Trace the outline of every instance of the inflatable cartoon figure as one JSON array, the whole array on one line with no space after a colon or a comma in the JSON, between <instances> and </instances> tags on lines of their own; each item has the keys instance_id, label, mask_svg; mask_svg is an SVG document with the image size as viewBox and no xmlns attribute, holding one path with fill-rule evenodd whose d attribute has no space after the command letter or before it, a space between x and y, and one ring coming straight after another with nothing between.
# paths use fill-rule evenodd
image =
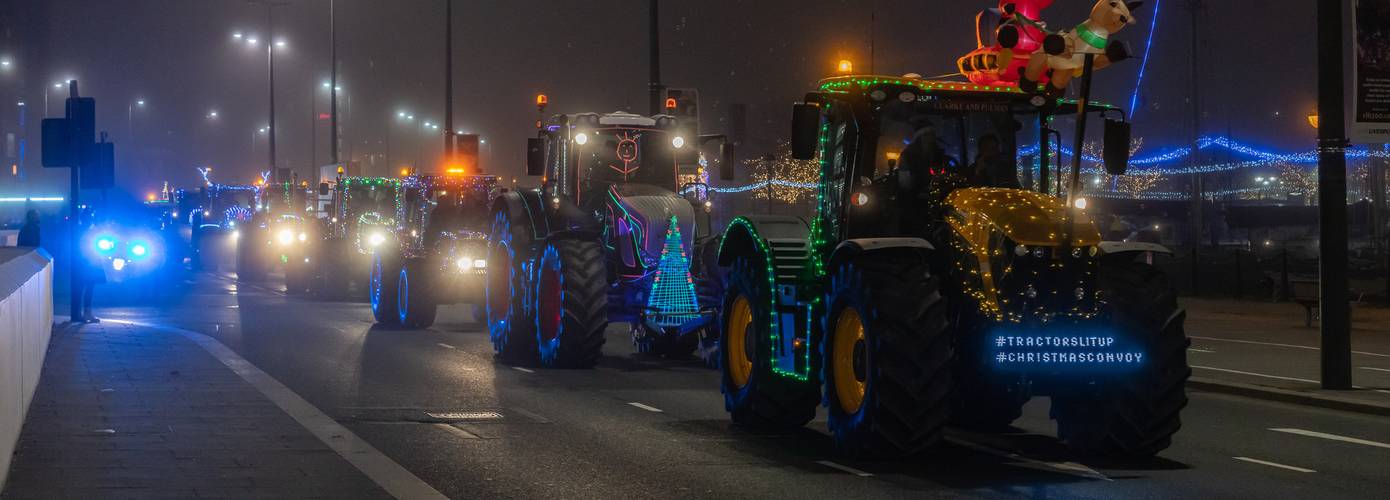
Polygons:
<instances>
[{"instance_id":1,"label":"inflatable cartoon figure","mask_svg":"<svg viewBox=\"0 0 1390 500\"><path fill-rule=\"evenodd\" d=\"M1060 96L1074 77L1081 75L1086 55L1094 55L1094 69L1102 69L1113 63L1130 57L1128 48L1123 42L1110 40L1111 36L1122 30L1125 26L1136 23L1132 11L1140 7L1142 2L1127 2L1115 0L1100 0L1094 6L1088 19L1071 30L1048 35L1043 43L1043 51L1030 53L1028 63L1019 81L1020 89L1034 93L1041 82L1048 82L1047 95Z\"/></svg>"},{"instance_id":2,"label":"inflatable cartoon figure","mask_svg":"<svg viewBox=\"0 0 1390 500\"><path fill-rule=\"evenodd\" d=\"M1045 24L1040 21L1042 11L1051 5L1055 0L1000 0L997 8L981 12L976 18L977 36L977 49L958 59L959 70L972 82L983 85L1016 85L1032 53L1041 49L1046 35ZM992 34L994 42L986 45Z\"/></svg>"}]
</instances>

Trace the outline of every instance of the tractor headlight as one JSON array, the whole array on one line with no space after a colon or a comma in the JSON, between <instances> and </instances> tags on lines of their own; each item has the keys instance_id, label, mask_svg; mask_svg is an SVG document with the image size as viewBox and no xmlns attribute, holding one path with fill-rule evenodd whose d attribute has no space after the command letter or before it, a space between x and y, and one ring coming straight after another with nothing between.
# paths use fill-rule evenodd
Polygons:
<instances>
[{"instance_id":1,"label":"tractor headlight","mask_svg":"<svg viewBox=\"0 0 1390 500\"><path fill-rule=\"evenodd\" d=\"M484 259L474 259L473 264L474 268L481 269L486 268L487 261Z\"/></svg>"},{"instance_id":2,"label":"tractor headlight","mask_svg":"<svg viewBox=\"0 0 1390 500\"><path fill-rule=\"evenodd\" d=\"M466 257L461 258L456 262L460 270L465 271L471 270L473 266L474 260Z\"/></svg>"},{"instance_id":3,"label":"tractor headlight","mask_svg":"<svg viewBox=\"0 0 1390 500\"><path fill-rule=\"evenodd\" d=\"M681 149L685 144L685 139L680 136L675 136L672 140L672 144L673 148L677 149Z\"/></svg>"},{"instance_id":4,"label":"tractor headlight","mask_svg":"<svg viewBox=\"0 0 1390 500\"><path fill-rule=\"evenodd\" d=\"M1073 202L1074 206L1078 209L1082 210L1086 210L1087 206L1088 206L1088 202L1087 198L1083 197L1077 197Z\"/></svg>"},{"instance_id":5,"label":"tractor headlight","mask_svg":"<svg viewBox=\"0 0 1390 500\"><path fill-rule=\"evenodd\" d=\"M1026 257L1029 252L1029 248L1025 245L1019 245L1015 246L1014 251L1015 255L1019 257Z\"/></svg>"},{"instance_id":6,"label":"tractor headlight","mask_svg":"<svg viewBox=\"0 0 1390 500\"><path fill-rule=\"evenodd\" d=\"M231 234L232 239L235 240L239 238L240 236L240 231L238 230L233 230Z\"/></svg>"},{"instance_id":7,"label":"tractor headlight","mask_svg":"<svg viewBox=\"0 0 1390 500\"><path fill-rule=\"evenodd\" d=\"M375 247L379 246L384 243L386 239L384 235L380 233L373 233L368 237L368 242L370 246Z\"/></svg>"},{"instance_id":8,"label":"tractor headlight","mask_svg":"<svg viewBox=\"0 0 1390 500\"><path fill-rule=\"evenodd\" d=\"M303 232L300 232L297 237L298 241L301 242L306 242L307 240L307 234Z\"/></svg>"},{"instance_id":9,"label":"tractor headlight","mask_svg":"<svg viewBox=\"0 0 1390 500\"><path fill-rule=\"evenodd\" d=\"M131 255L135 257L145 257L150 252L147 246L141 243L134 243L129 249Z\"/></svg>"},{"instance_id":10,"label":"tractor headlight","mask_svg":"<svg viewBox=\"0 0 1390 500\"><path fill-rule=\"evenodd\" d=\"M293 242L295 237L293 231L286 229L281 229L277 234L277 238L279 242L283 245L288 245Z\"/></svg>"},{"instance_id":11,"label":"tractor headlight","mask_svg":"<svg viewBox=\"0 0 1390 500\"><path fill-rule=\"evenodd\" d=\"M104 237L97 240L96 245L99 251L106 252L110 251L115 247L115 242L110 238Z\"/></svg>"},{"instance_id":12,"label":"tractor headlight","mask_svg":"<svg viewBox=\"0 0 1390 500\"><path fill-rule=\"evenodd\" d=\"M574 142L579 145L583 146L588 142L588 138L587 134L581 132L574 135Z\"/></svg>"}]
</instances>

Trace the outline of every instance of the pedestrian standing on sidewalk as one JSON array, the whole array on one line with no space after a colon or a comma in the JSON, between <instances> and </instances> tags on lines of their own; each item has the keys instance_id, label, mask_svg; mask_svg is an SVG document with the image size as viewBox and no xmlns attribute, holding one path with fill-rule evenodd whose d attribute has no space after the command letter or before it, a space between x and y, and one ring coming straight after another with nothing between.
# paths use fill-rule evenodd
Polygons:
<instances>
[{"instance_id":1,"label":"pedestrian standing on sidewalk","mask_svg":"<svg viewBox=\"0 0 1390 500\"><path fill-rule=\"evenodd\" d=\"M40 217L37 209L31 209L26 212L25 221L18 234L17 246L22 247L40 247Z\"/></svg>"},{"instance_id":2,"label":"pedestrian standing on sidewalk","mask_svg":"<svg viewBox=\"0 0 1390 500\"><path fill-rule=\"evenodd\" d=\"M92 302L95 285L106 283L104 267L91 259L79 258L75 271L79 273L82 314L83 322L92 324L101 322L92 312ZM79 234L85 235L90 232L94 224L94 215L93 210L89 207L83 209L78 219L78 228Z\"/></svg>"}]
</instances>

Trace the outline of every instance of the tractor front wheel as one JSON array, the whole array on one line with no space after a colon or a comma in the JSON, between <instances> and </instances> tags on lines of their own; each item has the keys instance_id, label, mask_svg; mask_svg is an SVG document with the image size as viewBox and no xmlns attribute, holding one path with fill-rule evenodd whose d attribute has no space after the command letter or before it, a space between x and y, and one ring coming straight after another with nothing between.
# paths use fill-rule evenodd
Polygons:
<instances>
[{"instance_id":1,"label":"tractor front wheel","mask_svg":"<svg viewBox=\"0 0 1390 500\"><path fill-rule=\"evenodd\" d=\"M929 275L927 262L915 253L861 256L850 261L835 271L827 301L830 313L826 318L823 348L825 393L829 408L828 424L838 451L850 456L894 457L918 454L938 442L950 415L952 378L952 343L945 312L945 302L938 290L938 281Z\"/></svg>"},{"instance_id":2,"label":"tractor front wheel","mask_svg":"<svg viewBox=\"0 0 1390 500\"><path fill-rule=\"evenodd\" d=\"M573 240L558 240L547 244L539 263L535 308L536 312L536 340L542 365L550 367L573 368L588 368L597 364L604 343L607 324L607 278L602 245L595 241Z\"/></svg>"},{"instance_id":3,"label":"tractor front wheel","mask_svg":"<svg viewBox=\"0 0 1390 500\"><path fill-rule=\"evenodd\" d=\"M751 427L773 429L802 427L814 417L821 398L814 384L778 374L774 371L770 341L773 292L764 265L744 257L735 260L728 274L728 281L720 317L721 325L720 352L721 391L724 395L726 409L734 423Z\"/></svg>"},{"instance_id":4,"label":"tractor front wheel","mask_svg":"<svg viewBox=\"0 0 1390 500\"><path fill-rule=\"evenodd\" d=\"M389 325L399 324L398 297L398 285L400 274L400 266L395 254L383 251L379 251L373 254L372 268L369 280L369 292L371 308L375 320L378 324Z\"/></svg>"},{"instance_id":5,"label":"tractor front wheel","mask_svg":"<svg viewBox=\"0 0 1390 500\"><path fill-rule=\"evenodd\" d=\"M495 215L489 240L488 265L486 269L486 294L485 315L474 317L487 322L490 339L499 358L506 362L531 364L539 360L534 331L534 315L529 313L525 306L530 286L527 263L530 259L530 228L522 224L513 224L505 210L499 210Z\"/></svg>"},{"instance_id":6,"label":"tractor front wheel","mask_svg":"<svg viewBox=\"0 0 1390 500\"><path fill-rule=\"evenodd\" d=\"M1150 265L1128 261L1102 263L1098 277L1100 296L1110 314L1112 327L1121 338L1131 339L1145 354L1145 363L1133 372L1099 383L1088 391L1053 397L1052 413L1057 422L1059 436L1074 450L1081 454L1126 457L1144 457L1153 456L1171 445L1171 437L1181 428L1180 413L1187 403L1185 385L1191 373L1185 354L1190 342L1184 331L1185 312L1178 307L1175 291L1170 287L1164 274Z\"/></svg>"},{"instance_id":7,"label":"tractor front wheel","mask_svg":"<svg viewBox=\"0 0 1390 500\"><path fill-rule=\"evenodd\" d=\"M397 308L399 323L407 328L420 329L428 328L435 322L437 311L437 303L434 294L434 284L430 278L429 262L425 259L406 259L400 269L397 285Z\"/></svg>"}]
</instances>

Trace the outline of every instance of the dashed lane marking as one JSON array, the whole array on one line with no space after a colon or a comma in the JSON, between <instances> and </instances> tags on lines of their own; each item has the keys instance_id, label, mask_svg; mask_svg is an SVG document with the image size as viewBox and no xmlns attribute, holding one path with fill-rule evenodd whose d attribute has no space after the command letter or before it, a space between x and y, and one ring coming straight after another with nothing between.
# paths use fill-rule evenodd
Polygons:
<instances>
[{"instance_id":1,"label":"dashed lane marking","mask_svg":"<svg viewBox=\"0 0 1390 500\"><path fill-rule=\"evenodd\" d=\"M112 322L131 324L182 335L195 343L238 375L322 442L395 498L426 499L447 499L447 497L326 414L280 382L212 337L192 331L143 323L113 320Z\"/></svg>"},{"instance_id":2,"label":"dashed lane marking","mask_svg":"<svg viewBox=\"0 0 1390 500\"><path fill-rule=\"evenodd\" d=\"M1315 470L1272 462L1246 457L1237 456L1232 458L1236 460L1273 467L1297 472L1308 473L1312 473L1316 472Z\"/></svg>"},{"instance_id":3,"label":"dashed lane marking","mask_svg":"<svg viewBox=\"0 0 1390 500\"><path fill-rule=\"evenodd\" d=\"M440 347L453 350L454 349L456 349L456 347L445 343L437 343L436 345L440 346Z\"/></svg>"},{"instance_id":4,"label":"dashed lane marking","mask_svg":"<svg viewBox=\"0 0 1390 500\"><path fill-rule=\"evenodd\" d=\"M1292 428L1269 428L1270 431L1285 433L1336 441L1380 448L1390 449L1390 444L1362 439L1343 436L1302 429Z\"/></svg>"},{"instance_id":5,"label":"dashed lane marking","mask_svg":"<svg viewBox=\"0 0 1390 500\"><path fill-rule=\"evenodd\" d=\"M874 474L825 460L815 462L815 463L860 477L873 477Z\"/></svg>"},{"instance_id":6,"label":"dashed lane marking","mask_svg":"<svg viewBox=\"0 0 1390 500\"><path fill-rule=\"evenodd\" d=\"M1264 342L1244 340L1211 337L1191 336L1188 338L1203 340L1247 344L1291 348L1318 351L1319 347L1308 346L1289 344ZM1351 351L1351 353L1369 356L1390 358L1390 354L1385 354L1360 351Z\"/></svg>"},{"instance_id":7,"label":"dashed lane marking","mask_svg":"<svg viewBox=\"0 0 1390 500\"><path fill-rule=\"evenodd\" d=\"M1188 348L1188 350L1192 352L1203 353L1213 353L1216 351L1211 350L1195 348Z\"/></svg>"},{"instance_id":8,"label":"dashed lane marking","mask_svg":"<svg viewBox=\"0 0 1390 500\"><path fill-rule=\"evenodd\" d=\"M1051 462L1027 457L1014 452L995 448L948 436L945 440L952 444L991 455L1017 461L1016 465L1033 469L1059 473L1090 479L1109 481L1114 481L1102 473L1083 464L1072 462Z\"/></svg>"},{"instance_id":9,"label":"dashed lane marking","mask_svg":"<svg viewBox=\"0 0 1390 500\"><path fill-rule=\"evenodd\" d=\"M1371 367L1359 367L1360 369L1367 370L1385 372L1390 372L1390 369L1379 368Z\"/></svg>"},{"instance_id":10,"label":"dashed lane marking","mask_svg":"<svg viewBox=\"0 0 1390 500\"><path fill-rule=\"evenodd\" d=\"M480 439L479 436L450 424L438 423L433 425L439 429L450 433L463 439Z\"/></svg>"},{"instance_id":11,"label":"dashed lane marking","mask_svg":"<svg viewBox=\"0 0 1390 500\"><path fill-rule=\"evenodd\" d=\"M526 373L535 373L534 370L522 367L518 367L514 366L513 369L519 371Z\"/></svg>"},{"instance_id":12,"label":"dashed lane marking","mask_svg":"<svg viewBox=\"0 0 1390 500\"><path fill-rule=\"evenodd\" d=\"M663 412L660 409L640 403L636 402L629 402L628 405L651 412L658 413Z\"/></svg>"}]
</instances>

